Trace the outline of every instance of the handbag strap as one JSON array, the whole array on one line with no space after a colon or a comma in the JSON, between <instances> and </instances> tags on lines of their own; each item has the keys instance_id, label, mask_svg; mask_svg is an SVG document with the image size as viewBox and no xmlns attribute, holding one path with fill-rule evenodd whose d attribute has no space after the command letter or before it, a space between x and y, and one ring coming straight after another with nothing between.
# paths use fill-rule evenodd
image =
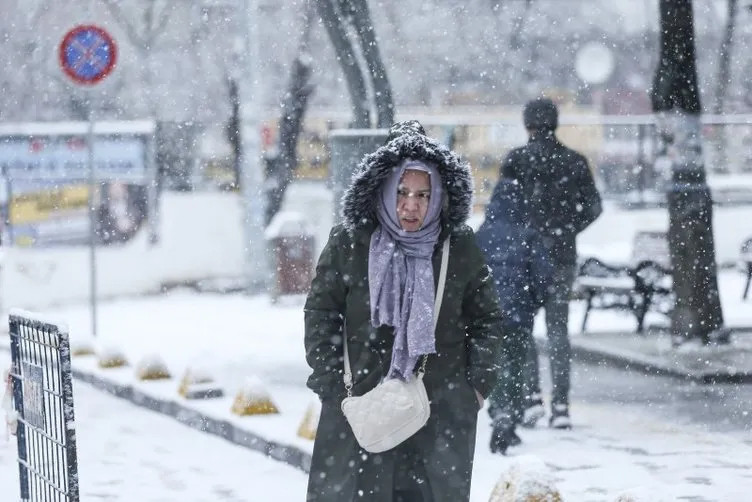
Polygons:
<instances>
[{"instance_id":1,"label":"handbag strap","mask_svg":"<svg viewBox=\"0 0 752 502\"><path fill-rule=\"evenodd\" d=\"M445 287L449 255L450 238L448 236L443 243L442 252L442 259L434 306L433 325L434 333L437 325ZM343 330L344 364L344 370L343 379L348 396L352 396L351 391L353 385L352 372L349 358L347 341L346 336L346 326ZM421 378L425 372L428 355L424 355L418 373Z\"/></svg>"}]
</instances>

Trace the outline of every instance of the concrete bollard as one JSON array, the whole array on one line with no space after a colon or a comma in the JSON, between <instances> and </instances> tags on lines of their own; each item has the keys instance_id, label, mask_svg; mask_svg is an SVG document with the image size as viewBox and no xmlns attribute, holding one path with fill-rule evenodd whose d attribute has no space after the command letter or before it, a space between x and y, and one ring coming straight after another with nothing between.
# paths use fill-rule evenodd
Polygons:
<instances>
[{"instance_id":1,"label":"concrete bollard","mask_svg":"<svg viewBox=\"0 0 752 502\"><path fill-rule=\"evenodd\" d=\"M297 435L302 438L310 440L315 440L321 409L321 405L320 400L316 399L311 402L307 408L300 425L297 431Z\"/></svg>"},{"instance_id":2,"label":"concrete bollard","mask_svg":"<svg viewBox=\"0 0 752 502\"><path fill-rule=\"evenodd\" d=\"M80 356L95 355L95 347L94 340L89 337L77 337L70 341L71 351L71 356Z\"/></svg>"},{"instance_id":3,"label":"concrete bollard","mask_svg":"<svg viewBox=\"0 0 752 502\"><path fill-rule=\"evenodd\" d=\"M98 364L100 368L116 368L129 365L127 359L122 351L117 347L109 346L103 348L98 351Z\"/></svg>"},{"instance_id":4,"label":"concrete bollard","mask_svg":"<svg viewBox=\"0 0 752 502\"><path fill-rule=\"evenodd\" d=\"M232 413L242 416L269 414L276 414L280 412L272 401L269 393L266 389L264 384L256 377L250 377L239 390L236 396L231 409Z\"/></svg>"},{"instance_id":5,"label":"concrete bollard","mask_svg":"<svg viewBox=\"0 0 752 502\"><path fill-rule=\"evenodd\" d=\"M169 379L171 376L167 366L160 356L155 354L143 358L136 364L136 375L139 380L152 380Z\"/></svg>"},{"instance_id":6,"label":"concrete bollard","mask_svg":"<svg viewBox=\"0 0 752 502\"><path fill-rule=\"evenodd\" d=\"M188 368L181 381L177 392L186 399L206 399L222 397L224 394L223 389L215 381L208 371L196 368Z\"/></svg>"}]
</instances>

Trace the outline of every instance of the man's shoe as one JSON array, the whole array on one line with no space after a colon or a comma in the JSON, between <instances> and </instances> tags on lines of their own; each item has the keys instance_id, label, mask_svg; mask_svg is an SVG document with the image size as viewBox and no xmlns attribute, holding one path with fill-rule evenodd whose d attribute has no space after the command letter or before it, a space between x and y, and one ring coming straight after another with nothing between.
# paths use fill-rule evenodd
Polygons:
<instances>
[{"instance_id":1,"label":"man's shoe","mask_svg":"<svg viewBox=\"0 0 752 502\"><path fill-rule=\"evenodd\" d=\"M562 404L552 404L552 412L549 423L550 427L557 429L571 429L572 426L568 410L568 405Z\"/></svg>"},{"instance_id":2,"label":"man's shoe","mask_svg":"<svg viewBox=\"0 0 752 502\"><path fill-rule=\"evenodd\" d=\"M546 415L541 396L538 394L530 397L525 400L525 406L521 423L522 426L528 428L534 428L538 421Z\"/></svg>"},{"instance_id":3,"label":"man's shoe","mask_svg":"<svg viewBox=\"0 0 752 502\"><path fill-rule=\"evenodd\" d=\"M509 426L494 426L492 432L490 444L490 449L492 453L500 453L504 456L508 448L521 444L521 440L514 430L514 428Z\"/></svg>"}]
</instances>

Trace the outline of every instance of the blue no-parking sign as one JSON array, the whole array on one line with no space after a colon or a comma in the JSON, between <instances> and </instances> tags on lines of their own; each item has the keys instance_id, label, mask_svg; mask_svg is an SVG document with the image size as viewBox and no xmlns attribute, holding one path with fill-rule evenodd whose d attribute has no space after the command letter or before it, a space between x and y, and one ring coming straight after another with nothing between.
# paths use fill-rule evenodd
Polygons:
<instances>
[{"instance_id":1,"label":"blue no-parking sign","mask_svg":"<svg viewBox=\"0 0 752 502\"><path fill-rule=\"evenodd\" d=\"M59 47L59 59L61 67L67 76L77 83L85 85L93 85L101 81L111 73L115 66L117 59L117 47L111 35L100 27L93 25L78 25L66 33Z\"/></svg>"}]
</instances>

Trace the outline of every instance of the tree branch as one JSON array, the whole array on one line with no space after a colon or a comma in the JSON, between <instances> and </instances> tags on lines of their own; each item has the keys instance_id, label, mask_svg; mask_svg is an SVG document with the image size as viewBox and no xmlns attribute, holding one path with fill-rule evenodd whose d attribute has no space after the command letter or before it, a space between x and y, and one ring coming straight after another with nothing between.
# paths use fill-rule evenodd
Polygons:
<instances>
[{"instance_id":1,"label":"tree branch","mask_svg":"<svg viewBox=\"0 0 752 502\"><path fill-rule=\"evenodd\" d=\"M102 0L103 2L117 22L121 25L126 32L126 34L133 44L142 50L146 48L146 41L138 32L133 24L129 22L126 16L117 4L115 0Z\"/></svg>"},{"instance_id":2,"label":"tree branch","mask_svg":"<svg viewBox=\"0 0 752 502\"><path fill-rule=\"evenodd\" d=\"M515 20L515 24L512 35L510 38L510 46L513 50L517 50L521 48L522 33L524 29L525 23L531 9L533 0L525 0L524 10Z\"/></svg>"},{"instance_id":3,"label":"tree branch","mask_svg":"<svg viewBox=\"0 0 752 502\"><path fill-rule=\"evenodd\" d=\"M346 81L351 99L351 103L354 116L352 126L356 128L370 128L370 116L367 97L365 80L353 52L352 43L331 0L316 0L318 11L328 34Z\"/></svg>"},{"instance_id":4,"label":"tree branch","mask_svg":"<svg viewBox=\"0 0 752 502\"><path fill-rule=\"evenodd\" d=\"M308 100L313 88L309 81L311 73L311 59L307 51L312 15L308 4L304 13L303 22L303 27L298 47L298 54L293 63L289 83L281 107L282 111L279 124L278 148L275 156L271 156L266 159L267 191L266 223L268 224L281 207L285 191L291 182L298 165L297 156L297 144Z\"/></svg>"},{"instance_id":5,"label":"tree branch","mask_svg":"<svg viewBox=\"0 0 752 502\"><path fill-rule=\"evenodd\" d=\"M722 42L720 47L719 56L720 62L719 62L716 86L716 92L713 113L718 114L723 113L727 89L730 76L730 60L738 2L737 0L728 0L728 10L727 21Z\"/></svg>"},{"instance_id":6,"label":"tree branch","mask_svg":"<svg viewBox=\"0 0 752 502\"><path fill-rule=\"evenodd\" d=\"M150 34L153 43L153 38L156 38L156 34L162 33L170 17L171 11L171 3L174 2L167 1L159 17L159 21ZM156 8L156 1L155 3L155 10Z\"/></svg>"},{"instance_id":7,"label":"tree branch","mask_svg":"<svg viewBox=\"0 0 752 502\"><path fill-rule=\"evenodd\" d=\"M363 55L373 86L374 99L377 113L377 127L388 128L394 121L394 108L392 92L385 67L378 48L377 40L366 0L352 0L350 4L352 9L351 21L358 36Z\"/></svg>"}]
</instances>

